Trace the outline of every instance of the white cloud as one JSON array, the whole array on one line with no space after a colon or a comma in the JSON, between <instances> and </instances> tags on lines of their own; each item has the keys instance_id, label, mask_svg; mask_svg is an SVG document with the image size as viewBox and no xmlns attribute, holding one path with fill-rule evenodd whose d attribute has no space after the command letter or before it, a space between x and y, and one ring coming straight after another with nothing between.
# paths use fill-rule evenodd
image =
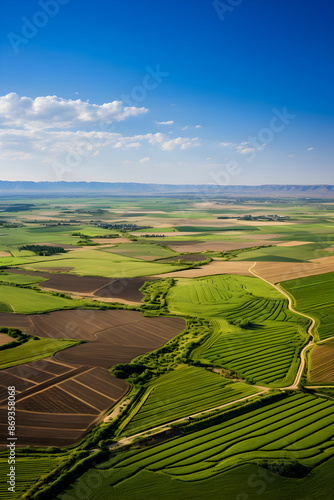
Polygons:
<instances>
[{"instance_id":1,"label":"white cloud","mask_svg":"<svg viewBox=\"0 0 334 500\"><path fill-rule=\"evenodd\" d=\"M252 152L256 150L255 148L251 148L247 147L242 149L241 150L240 148L239 153L244 154L246 154Z\"/></svg>"},{"instance_id":2,"label":"white cloud","mask_svg":"<svg viewBox=\"0 0 334 500\"><path fill-rule=\"evenodd\" d=\"M213 160L211 159L213 158L209 157L205 159L207 160L205 161L208 161Z\"/></svg>"},{"instance_id":3,"label":"white cloud","mask_svg":"<svg viewBox=\"0 0 334 500\"><path fill-rule=\"evenodd\" d=\"M185 126L181 129L184 130L184 131L190 128L190 126L188 125Z\"/></svg>"},{"instance_id":4,"label":"white cloud","mask_svg":"<svg viewBox=\"0 0 334 500\"><path fill-rule=\"evenodd\" d=\"M145 157L141 159L140 158L139 163L145 163L149 161L150 159L150 157Z\"/></svg>"},{"instance_id":5,"label":"white cloud","mask_svg":"<svg viewBox=\"0 0 334 500\"><path fill-rule=\"evenodd\" d=\"M174 124L174 121L172 120L168 120L170 121L164 121L158 122L160 121L156 121L154 122L158 125L170 125Z\"/></svg>"},{"instance_id":6,"label":"white cloud","mask_svg":"<svg viewBox=\"0 0 334 500\"><path fill-rule=\"evenodd\" d=\"M197 125L194 127L198 129L201 128L203 127L200 125Z\"/></svg>"},{"instance_id":7,"label":"white cloud","mask_svg":"<svg viewBox=\"0 0 334 500\"><path fill-rule=\"evenodd\" d=\"M15 93L11 93L4 96L0 96L0 124L7 126L34 130L41 129L65 129L102 126L109 123L121 121L133 116L137 116L147 112L148 108L127 107L120 101L113 101L99 105L81 101L80 99L74 100L60 98L56 96L41 96L34 99L27 97L20 97Z\"/></svg>"},{"instance_id":8,"label":"white cloud","mask_svg":"<svg viewBox=\"0 0 334 500\"><path fill-rule=\"evenodd\" d=\"M249 142L245 141L246 142L241 142L241 143L235 146L236 151L241 154L245 154L250 153L256 151L262 151L266 145L267 144L261 144L263 145L259 146L256 147Z\"/></svg>"},{"instance_id":9,"label":"white cloud","mask_svg":"<svg viewBox=\"0 0 334 500\"><path fill-rule=\"evenodd\" d=\"M230 147L234 145L232 142L221 142L220 141L219 146L224 147Z\"/></svg>"},{"instance_id":10,"label":"white cloud","mask_svg":"<svg viewBox=\"0 0 334 500\"><path fill-rule=\"evenodd\" d=\"M84 157L98 155L102 148L106 148L128 150L137 148L146 143L157 146L163 151L172 150L178 148L182 150L198 146L199 144L198 138L187 138L179 137L171 139L169 135L162 133L127 136L123 136L119 133L91 131L90 132L80 131L61 131L13 129L4 130L0 128L0 143L3 152L1 158L12 159L41 159L42 155L42 161L50 161L56 158L62 157L66 159L66 155L72 154Z\"/></svg>"},{"instance_id":11,"label":"white cloud","mask_svg":"<svg viewBox=\"0 0 334 500\"><path fill-rule=\"evenodd\" d=\"M306 149L308 150L306 151L314 150L314 147L310 147Z\"/></svg>"},{"instance_id":12,"label":"white cloud","mask_svg":"<svg viewBox=\"0 0 334 500\"><path fill-rule=\"evenodd\" d=\"M291 158L296 156L292 154L291 154L288 156Z\"/></svg>"}]
</instances>

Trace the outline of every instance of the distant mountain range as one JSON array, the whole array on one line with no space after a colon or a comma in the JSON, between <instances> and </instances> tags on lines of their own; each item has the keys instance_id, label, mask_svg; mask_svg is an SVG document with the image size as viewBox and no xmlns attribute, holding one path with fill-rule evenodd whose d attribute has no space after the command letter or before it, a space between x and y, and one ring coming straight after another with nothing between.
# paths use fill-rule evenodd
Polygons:
<instances>
[{"instance_id":1,"label":"distant mountain range","mask_svg":"<svg viewBox=\"0 0 334 500\"><path fill-rule=\"evenodd\" d=\"M53 196L63 195L94 196L105 196L112 195L125 196L129 195L140 196L157 196L164 195L168 196L185 195L203 198L210 197L248 197L299 198L334 199L334 185L262 185L258 186L216 185L187 185L131 183L91 182L68 182L64 181L54 182L8 181L0 181L0 196L3 197L16 195L20 196L24 195Z\"/></svg>"}]
</instances>

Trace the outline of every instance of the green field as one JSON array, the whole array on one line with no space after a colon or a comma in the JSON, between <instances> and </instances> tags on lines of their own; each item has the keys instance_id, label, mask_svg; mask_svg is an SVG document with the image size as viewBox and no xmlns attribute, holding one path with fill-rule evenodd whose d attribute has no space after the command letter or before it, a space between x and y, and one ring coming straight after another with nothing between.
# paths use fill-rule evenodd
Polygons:
<instances>
[{"instance_id":1,"label":"green field","mask_svg":"<svg viewBox=\"0 0 334 500\"><path fill-rule=\"evenodd\" d=\"M23 284L33 284L41 282L46 281L46 279L40 276L32 276L20 274L16 274L8 272L4 271L0 272L0 282L8 283Z\"/></svg>"},{"instance_id":2,"label":"green field","mask_svg":"<svg viewBox=\"0 0 334 500\"><path fill-rule=\"evenodd\" d=\"M334 336L334 272L287 281L280 284L293 298L294 307L316 319L316 325L314 332L316 340L322 340Z\"/></svg>"},{"instance_id":3,"label":"green field","mask_svg":"<svg viewBox=\"0 0 334 500\"><path fill-rule=\"evenodd\" d=\"M28 269L50 269L62 267L70 268L70 273L81 275L90 275L114 278L128 278L165 273L185 268L185 266L179 266L149 262L120 255L107 251L99 250L90 250L72 253L65 254L65 256L49 257L41 257L33 262L26 263L24 267Z\"/></svg>"},{"instance_id":4,"label":"green field","mask_svg":"<svg viewBox=\"0 0 334 500\"><path fill-rule=\"evenodd\" d=\"M325 256L333 255L333 252L324 251L324 249L329 246L328 241L324 242L319 242L295 246L283 247L276 246L264 248L247 252L245 252L232 259L238 261L282 261L301 262ZM294 240L294 235L289 238Z\"/></svg>"},{"instance_id":5,"label":"green field","mask_svg":"<svg viewBox=\"0 0 334 500\"><path fill-rule=\"evenodd\" d=\"M126 421L126 425L124 434L131 435L143 429L153 427L215 407L257 393L258 389L242 383L234 383L229 379L224 378L219 375L200 368L190 367L182 367L157 379L149 384L147 390Z\"/></svg>"},{"instance_id":6,"label":"green field","mask_svg":"<svg viewBox=\"0 0 334 500\"><path fill-rule=\"evenodd\" d=\"M5 285L0 285L0 302L6 306L7 306L7 311L2 312L13 312L23 314L27 314L40 313L62 309L70 309L78 307L82 305L82 301L54 295L27 288L22 288Z\"/></svg>"},{"instance_id":7,"label":"green field","mask_svg":"<svg viewBox=\"0 0 334 500\"><path fill-rule=\"evenodd\" d=\"M167 301L169 311L174 314L182 314L212 318L213 332L209 339L194 352L193 358L232 370L250 382L278 387L286 386L293 381L299 365L299 352L308 339L306 332L307 319L292 313L288 308L288 301L283 295L270 285L257 278L231 275L222 275L196 279L178 279L177 284L168 292Z\"/></svg>"},{"instance_id":8,"label":"green field","mask_svg":"<svg viewBox=\"0 0 334 500\"><path fill-rule=\"evenodd\" d=\"M222 475L231 469L235 471L234 476L238 476L240 467L255 461L267 460L269 464L279 466L283 471L282 462L292 461L292 470L299 471L304 467L315 467L334 455L333 435L334 402L321 398L299 393L275 401L257 409L242 412L239 416L232 417L223 423L204 428L153 446L127 452L117 458L117 462L113 459L101 465L100 485L87 499L113 498L134 500L136 498L154 498L169 499L173 485L181 500L181 494L187 491L189 496L183 498L203 498L197 495L202 484L207 484L207 493L204 498L213 498L210 486L212 479L214 484ZM309 478L299 479L285 478L287 483L298 490L300 484L307 485ZM305 489L306 496L278 496L277 490L275 499L313 499L322 497L307 497L310 492ZM230 481L226 481L226 487L233 491L243 491L244 485ZM86 472L80 479L78 483L65 493L72 494L79 485L83 486L90 472ZM142 490L148 477L148 489ZM151 496L145 496L149 490Z\"/></svg>"},{"instance_id":9,"label":"green field","mask_svg":"<svg viewBox=\"0 0 334 500\"><path fill-rule=\"evenodd\" d=\"M31 485L60 464L64 457L60 455L30 456L28 455L24 457L20 456L16 458L15 470L16 474L16 482L15 493L7 490L8 485L6 484L5 480L0 483L0 496L2 500L19 499L23 493L30 489ZM2 455L0 459L0 471L1 477L6 478L6 476L9 472L8 457Z\"/></svg>"},{"instance_id":10,"label":"green field","mask_svg":"<svg viewBox=\"0 0 334 500\"><path fill-rule=\"evenodd\" d=\"M145 243L140 243L134 242L132 243L122 243L110 248L110 252L126 256L132 258L139 259L143 259L149 261L166 258L173 256L178 255L177 253L165 247L153 244Z\"/></svg>"},{"instance_id":11,"label":"green field","mask_svg":"<svg viewBox=\"0 0 334 500\"><path fill-rule=\"evenodd\" d=\"M52 356L57 352L68 348L78 344L81 341L71 340L57 340L46 338L39 338L38 340L32 339L29 340L23 344L0 352L0 370L27 363L51 356Z\"/></svg>"}]
</instances>

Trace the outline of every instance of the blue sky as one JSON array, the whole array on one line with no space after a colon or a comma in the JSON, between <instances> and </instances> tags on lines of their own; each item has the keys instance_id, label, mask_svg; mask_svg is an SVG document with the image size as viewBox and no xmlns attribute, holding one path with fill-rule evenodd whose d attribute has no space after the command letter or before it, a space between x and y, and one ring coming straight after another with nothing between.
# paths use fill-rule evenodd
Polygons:
<instances>
[{"instance_id":1,"label":"blue sky","mask_svg":"<svg viewBox=\"0 0 334 500\"><path fill-rule=\"evenodd\" d=\"M120 1L86 0L4 0L1 6L1 47L0 138L2 149L0 156L1 180L68 180L224 184L333 183L333 43L332 23L334 7L331 1L295 0L208 0L135 0Z\"/></svg>"}]
</instances>

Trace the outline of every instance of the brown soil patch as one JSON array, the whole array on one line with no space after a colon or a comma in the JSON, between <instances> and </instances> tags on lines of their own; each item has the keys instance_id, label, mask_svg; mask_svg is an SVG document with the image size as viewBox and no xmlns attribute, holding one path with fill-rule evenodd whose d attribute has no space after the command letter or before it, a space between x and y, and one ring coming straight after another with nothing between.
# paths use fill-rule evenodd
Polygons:
<instances>
[{"instance_id":1,"label":"brown soil patch","mask_svg":"<svg viewBox=\"0 0 334 500\"><path fill-rule=\"evenodd\" d=\"M59 359L66 364L76 363L94 366L110 367L117 363L126 363L138 355L160 347L166 342L179 333L185 328L185 321L181 318L145 317L140 313L135 311L119 310L68 310L64 311L57 311L45 314L27 315L22 315L6 313L0 313L0 325L25 329L30 334L57 339L63 338L89 340L94 341L67 349Z\"/></svg>"},{"instance_id":2,"label":"brown soil patch","mask_svg":"<svg viewBox=\"0 0 334 500\"><path fill-rule=\"evenodd\" d=\"M153 280L157 278L147 277L140 277L136 278L131 278L117 279L112 281L105 286L94 292L94 296L101 298L106 298L121 299L134 302L139 302L143 299L144 295L140 291L140 289L145 282Z\"/></svg>"},{"instance_id":3,"label":"brown soil patch","mask_svg":"<svg viewBox=\"0 0 334 500\"><path fill-rule=\"evenodd\" d=\"M14 341L14 339L10 337L10 336L6 334L0 333L0 345L3 345L12 341Z\"/></svg>"},{"instance_id":4,"label":"brown soil patch","mask_svg":"<svg viewBox=\"0 0 334 500\"><path fill-rule=\"evenodd\" d=\"M321 345L317 345L311 352L311 362L310 383L319 384L325 384L334 383L334 341L330 341L326 343Z\"/></svg>"},{"instance_id":5,"label":"brown soil patch","mask_svg":"<svg viewBox=\"0 0 334 500\"><path fill-rule=\"evenodd\" d=\"M5 422L7 413L6 400L8 385L16 385L16 433L20 438L20 446L63 446L73 444L82 438L87 431L102 417L103 413L113 405L126 393L128 386L126 382L116 379L105 368L60 363L50 358L0 371L0 422ZM5 423L1 423L0 430L6 433Z\"/></svg>"},{"instance_id":6,"label":"brown soil patch","mask_svg":"<svg viewBox=\"0 0 334 500\"><path fill-rule=\"evenodd\" d=\"M253 275L249 271L250 263L245 261L214 261L206 265L195 269L191 269L158 275L154 276L157 278L166 278L171 277L176 278L180 277L189 278L207 276L221 274L237 274L251 276Z\"/></svg>"},{"instance_id":7,"label":"brown soil patch","mask_svg":"<svg viewBox=\"0 0 334 500\"><path fill-rule=\"evenodd\" d=\"M8 252L6 251L5 251L0 251L0 257L7 257L12 255Z\"/></svg>"},{"instance_id":8,"label":"brown soil patch","mask_svg":"<svg viewBox=\"0 0 334 500\"><path fill-rule=\"evenodd\" d=\"M334 271L334 256L327 257L322 257L318 259L313 259L309 262L257 262L254 270L263 278L274 284L276 283L308 276L321 274Z\"/></svg>"},{"instance_id":9,"label":"brown soil patch","mask_svg":"<svg viewBox=\"0 0 334 500\"><path fill-rule=\"evenodd\" d=\"M97 366L108 368L116 364L129 362L134 358L144 353L151 351L160 347L183 330L185 327L185 321L181 318L165 318L161 317L149 318L145 318L139 313L132 311L90 311L97 313L101 312L118 313L125 313L121 320L120 315L109 316L109 323L107 328L102 328L94 334L95 341L75 346L65 352L56 354L55 358L61 362L72 362ZM84 332L80 331L75 338L83 338ZM100 320L94 319L95 324Z\"/></svg>"},{"instance_id":10,"label":"brown soil patch","mask_svg":"<svg viewBox=\"0 0 334 500\"><path fill-rule=\"evenodd\" d=\"M287 247L298 246L312 243L313 242L301 241L288 241L281 243L277 244L277 246L282 247Z\"/></svg>"}]
</instances>

